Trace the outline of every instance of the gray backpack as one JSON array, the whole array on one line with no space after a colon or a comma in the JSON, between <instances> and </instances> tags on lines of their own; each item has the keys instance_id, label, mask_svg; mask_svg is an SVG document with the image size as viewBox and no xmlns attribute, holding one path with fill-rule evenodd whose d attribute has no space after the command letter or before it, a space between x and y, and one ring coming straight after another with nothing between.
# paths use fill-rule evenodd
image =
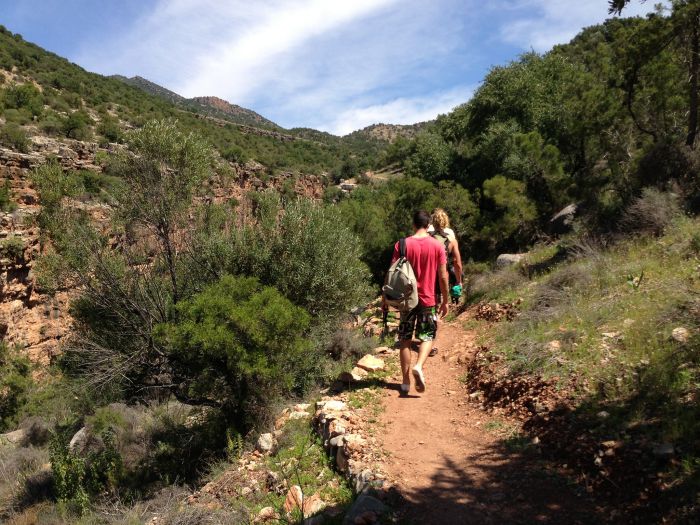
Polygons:
<instances>
[{"instance_id":1,"label":"gray backpack","mask_svg":"<svg viewBox=\"0 0 700 525\"><path fill-rule=\"evenodd\" d=\"M410 311L418 305L417 281L412 267L406 256L406 239L402 238L399 242L399 257L391 266L388 272L382 291L387 304L401 311Z\"/></svg>"}]
</instances>

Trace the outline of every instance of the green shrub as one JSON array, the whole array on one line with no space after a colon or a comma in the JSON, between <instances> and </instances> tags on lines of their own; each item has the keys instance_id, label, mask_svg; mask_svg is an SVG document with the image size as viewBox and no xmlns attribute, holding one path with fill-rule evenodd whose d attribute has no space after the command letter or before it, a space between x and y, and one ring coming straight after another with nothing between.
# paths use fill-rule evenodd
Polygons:
<instances>
[{"instance_id":1,"label":"green shrub","mask_svg":"<svg viewBox=\"0 0 700 525\"><path fill-rule=\"evenodd\" d=\"M25 153L29 152L30 142L24 130L19 126L13 123L7 123L0 131L0 144L15 149L20 152Z\"/></svg>"},{"instance_id":2,"label":"green shrub","mask_svg":"<svg viewBox=\"0 0 700 525\"><path fill-rule=\"evenodd\" d=\"M31 376L31 365L28 359L20 354L16 349L12 349L5 342L0 342L0 431L5 431L14 423L16 416L26 401L28 393L33 384Z\"/></svg>"},{"instance_id":3,"label":"green shrub","mask_svg":"<svg viewBox=\"0 0 700 525\"><path fill-rule=\"evenodd\" d=\"M220 281L207 287L199 294L177 306L178 315L174 321L159 326L156 330L156 337L166 349L175 369L175 374L186 382L186 395L194 400L209 400L213 403L223 403L241 429L248 428L260 415L260 411L281 395L293 392L308 369L309 342L304 336L309 327L310 317L302 308L295 307L275 289L261 286L255 278L224 276Z\"/></svg>"},{"instance_id":4,"label":"green shrub","mask_svg":"<svg viewBox=\"0 0 700 525\"><path fill-rule=\"evenodd\" d=\"M92 121L88 114L83 111L75 111L66 118L63 123L63 132L66 137L73 138L79 140L88 140L91 136L90 125Z\"/></svg>"},{"instance_id":5,"label":"green shrub","mask_svg":"<svg viewBox=\"0 0 700 525\"><path fill-rule=\"evenodd\" d=\"M110 116L104 116L98 127L97 131L110 142L118 143L122 141L123 134L118 120Z\"/></svg>"},{"instance_id":6,"label":"green shrub","mask_svg":"<svg viewBox=\"0 0 700 525\"><path fill-rule=\"evenodd\" d=\"M407 173L412 176L423 178L430 181L436 182L447 177L450 169L454 152L452 148L438 133L426 132L420 134L416 140L415 145L415 151L407 160L405 164Z\"/></svg>"},{"instance_id":7,"label":"green shrub","mask_svg":"<svg viewBox=\"0 0 700 525\"><path fill-rule=\"evenodd\" d=\"M12 235L0 241L0 257L5 257L15 261L21 260L23 257L25 247L22 238L18 235Z\"/></svg>"},{"instance_id":8,"label":"green shrub","mask_svg":"<svg viewBox=\"0 0 700 525\"><path fill-rule=\"evenodd\" d=\"M245 153L241 147L236 145L230 145L221 152L221 156L228 161L240 164L244 164L247 160Z\"/></svg>"},{"instance_id":9,"label":"green shrub","mask_svg":"<svg viewBox=\"0 0 700 525\"><path fill-rule=\"evenodd\" d=\"M0 185L0 211L5 212L11 212L15 210L17 206L15 202L11 200L11 191L10 182L7 178L1 187Z\"/></svg>"},{"instance_id":10,"label":"green shrub","mask_svg":"<svg viewBox=\"0 0 700 525\"><path fill-rule=\"evenodd\" d=\"M6 121L8 125L13 124L21 126L28 124L32 121L32 116L27 110L23 109L18 110L16 109L5 109L3 113Z\"/></svg>"},{"instance_id":11,"label":"green shrub","mask_svg":"<svg viewBox=\"0 0 700 525\"><path fill-rule=\"evenodd\" d=\"M199 246L192 255L205 267L217 266L234 275L254 275L259 277L262 283L274 287L294 303L302 307L314 316L317 323L333 319L365 301L369 294L367 269L360 260L361 246L359 239L345 226L338 208L324 206L306 199L297 199L283 208L280 196L273 191L253 195L255 217L241 218L248 226L231 229L230 235L199 238Z\"/></svg>"},{"instance_id":12,"label":"green shrub","mask_svg":"<svg viewBox=\"0 0 700 525\"><path fill-rule=\"evenodd\" d=\"M59 211L62 199L67 196L76 196L80 193L82 186L80 178L73 172L66 173L58 163L54 161L50 161L45 164L35 169L30 175L32 182L39 192L42 205L42 210L38 216L39 223L42 227L49 228L52 217Z\"/></svg>"},{"instance_id":13,"label":"green shrub","mask_svg":"<svg viewBox=\"0 0 700 525\"><path fill-rule=\"evenodd\" d=\"M32 84L12 85L5 89L1 99L6 108L18 109L25 109L29 111L32 116L39 116L43 109L43 97L40 91Z\"/></svg>"},{"instance_id":14,"label":"green shrub","mask_svg":"<svg viewBox=\"0 0 700 525\"><path fill-rule=\"evenodd\" d=\"M121 459L114 445L113 435L109 432L104 432L101 437L101 443L93 450L87 451L85 455L69 450L67 437L57 434L50 441L50 458L57 500L69 510L81 514L89 509L91 496L116 487L122 474L122 468Z\"/></svg>"},{"instance_id":15,"label":"green shrub","mask_svg":"<svg viewBox=\"0 0 700 525\"><path fill-rule=\"evenodd\" d=\"M64 124L61 119L57 114L53 112L49 112L39 122L39 126L43 133L52 136L62 133L64 128Z\"/></svg>"}]
</instances>

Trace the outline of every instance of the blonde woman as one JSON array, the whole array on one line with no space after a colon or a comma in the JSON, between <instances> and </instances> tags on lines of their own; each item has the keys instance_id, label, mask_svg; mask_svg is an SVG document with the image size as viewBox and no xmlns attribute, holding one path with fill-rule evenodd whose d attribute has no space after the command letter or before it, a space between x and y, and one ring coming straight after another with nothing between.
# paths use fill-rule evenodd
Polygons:
<instances>
[{"instance_id":1,"label":"blonde woman","mask_svg":"<svg viewBox=\"0 0 700 525\"><path fill-rule=\"evenodd\" d=\"M454 232L450 227L449 217L445 211L440 208L436 208L431 215L431 224L428 231L432 237L440 242L445 248L447 259L447 266L449 281L449 292L453 304L457 304L460 299L462 291L462 262L458 244ZM434 345L429 355L433 356L438 354L437 345ZM436 292L439 298L439 288L436 282Z\"/></svg>"}]
</instances>

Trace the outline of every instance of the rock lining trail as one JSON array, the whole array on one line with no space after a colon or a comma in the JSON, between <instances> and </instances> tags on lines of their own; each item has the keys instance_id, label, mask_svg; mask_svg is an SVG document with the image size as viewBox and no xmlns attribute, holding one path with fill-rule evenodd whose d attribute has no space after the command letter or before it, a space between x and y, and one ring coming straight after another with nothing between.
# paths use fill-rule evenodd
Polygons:
<instances>
[{"instance_id":1,"label":"rock lining trail","mask_svg":"<svg viewBox=\"0 0 700 525\"><path fill-rule=\"evenodd\" d=\"M538 457L536 449L527 453L509 451L501 429L508 424L502 419L496 419L469 402L465 387L460 380L464 367L458 363L459 358L468 356L474 349L474 331L464 331L462 324L468 314L464 314L454 321L441 323L438 339L439 355L428 359L425 367L427 386L425 394L417 394L412 386L411 397L402 398L398 396L399 373L394 378L396 390L388 390L383 400L384 409L381 422L382 448L389 454L384 467L400 497L396 507L401 524L461 524L554 523L558 524L597 523L602 521L591 505L575 493L574 488Z\"/></svg>"}]
</instances>

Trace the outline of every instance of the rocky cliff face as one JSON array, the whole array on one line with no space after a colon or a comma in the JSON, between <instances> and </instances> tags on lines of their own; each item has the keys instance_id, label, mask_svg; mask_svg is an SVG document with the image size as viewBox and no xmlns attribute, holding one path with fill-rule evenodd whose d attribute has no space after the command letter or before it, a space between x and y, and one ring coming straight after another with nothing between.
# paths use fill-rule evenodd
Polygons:
<instances>
[{"instance_id":1,"label":"rocky cliff face","mask_svg":"<svg viewBox=\"0 0 700 525\"><path fill-rule=\"evenodd\" d=\"M188 99L188 101L211 116L230 119L234 122L253 125L262 125L277 128L277 125L256 112L231 103L215 96L204 96Z\"/></svg>"},{"instance_id":2,"label":"rocky cliff face","mask_svg":"<svg viewBox=\"0 0 700 525\"><path fill-rule=\"evenodd\" d=\"M22 347L31 360L40 364L48 364L58 351L58 343L70 328L70 318L68 314L69 291L61 291L51 296L38 289L33 270L37 258L41 252L40 231L36 221L40 208L37 192L33 187L29 175L31 170L43 164L49 156L53 157L66 169L101 169L93 163L97 146L76 141L62 143L38 136L33 143L34 152L27 155L0 147L0 180L9 181L10 195L17 208L13 212L0 213L0 298L0 335L5 343Z\"/></svg>"},{"instance_id":3,"label":"rocky cliff face","mask_svg":"<svg viewBox=\"0 0 700 525\"><path fill-rule=\"evenodd\" d=\"M56 159L65 170L87 170L101 172L103 168L95 162L95 156L99 151L108 152L95 144L71 140L60 141L42 136L32 138L32 153L26 154L0 147L0 182L9 181L11 199L17 207L11 212L0 212L0 336L5 343L21 347L33 362L43 365L49 364L59 351L60 340L70 331L71 320L68 310L70 300L75 292L67 289L50 296L37 286L34 268L46 240L41 238L41 232L36 220L41 208L38 194L32 184L30 174L33 169L45 163L48 157ZM231 164L232 177L217 177L210 181L206 192L211 202L221 203L234 199L242 201L247 191L271 188L288 190L309 198L322 198L324 188L322 176L296 176L287 172L268 178L264 165L249 163L244 166ZM110 216L110 207L104 204L75 202L76 206L84 207L95 221L107 227Z\"/></svg>"}]
</instances>

